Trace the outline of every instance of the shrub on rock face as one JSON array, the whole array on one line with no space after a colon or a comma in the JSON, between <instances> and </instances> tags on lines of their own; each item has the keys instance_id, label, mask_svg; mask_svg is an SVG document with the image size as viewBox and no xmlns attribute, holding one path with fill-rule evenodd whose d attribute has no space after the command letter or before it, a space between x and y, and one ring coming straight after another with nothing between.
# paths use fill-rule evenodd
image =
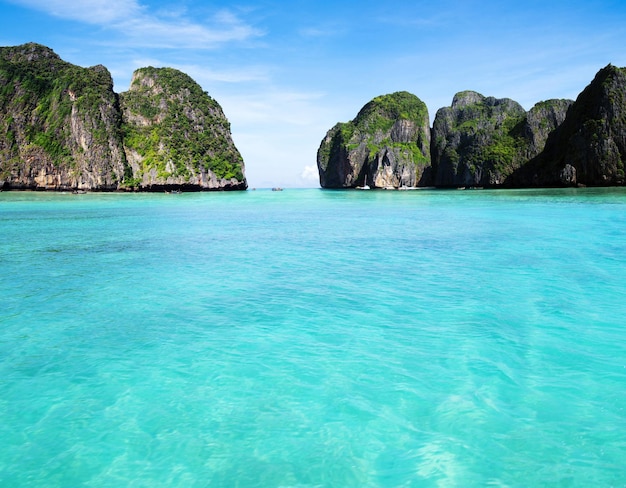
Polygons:
<instances>
[{"instance_id":1,"label":"shrub on rock face","mask_svg":"<svg viewBox=\"0 0 626 488\"><path fill-rule=\"evenodd\" d=\"M427 169L430 164L430 133L428 112L424 103L416 96L406 92L398 92L393 94L377 97L363 107L354 120L347 123L338 123L327 133L320 146L317 156L317 162L320 175L320 183L323 188L350 188L367 185L376 188L387 188L411 187L425 184L428 179Z\"/></svg>"}]
</instances>

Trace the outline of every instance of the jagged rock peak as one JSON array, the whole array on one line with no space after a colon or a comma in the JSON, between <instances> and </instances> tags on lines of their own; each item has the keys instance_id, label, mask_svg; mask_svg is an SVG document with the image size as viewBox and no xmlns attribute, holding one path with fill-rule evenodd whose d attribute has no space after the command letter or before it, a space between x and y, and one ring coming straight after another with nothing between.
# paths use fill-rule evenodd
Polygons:
<instances>
[{"instance_id":1,"label":"jagged rock peak","mask_svg":"<svg viewBox=\"0 0 626 488\"><path fill-rule=\"evenodd\" d=\"M176 69L167 67L157 68L149 66L135 70L132 76L129 91L142 91L145 93L150 93L157 94L161 93L180 94L182 91L204 93L199 85L187 74Z\"/></svg>"},{"instance_id":2,"label":"jagged rock peak","mask_svg":"<svg viewBox=\"0 0 626 488\"><path fill-rule=\"evenodd\" d=\"M573 100L565 99L550 99L536 104L528 111L524 127L524 135L528 140L532 151L527 155L529 159L536 156L543 150L550 133L563 123L566 117L569 107L573 104Z\"/></svg>"},{"instance_id":3,"label":"jagged rock peak","mask_svg":"<svg viewBox=\"0 0 626 488\"><path fill-rule=\"evenodd\" d=\"M521 164L521 158L517 153L518 126L527 114L520 104L507 98L486 97L474 91L464 91L456 94L450 107L445 107L438 110L434 121L432 133L433 143L431 158L435 186L453 187L464 186L494 186L502 184L507 175Z\"/></svg>"},{"instance_id":4,"label":"jagged rock peak","mask_svg":"<svg viewBox=\"0 0 626 488\"><path fill-rule=\"evenodd\" d=\"M491 96L487 97L475 91L468 90L466 91L458 92L453 98L451 108L455 109L459 109L470 106L481 105L492 107L502 106L509 107L514 110L521 109L521 105L510 98L498 98Z\"/></svg>"},{"instance_id":5,"label":"jagged rock peak","mask_svg":"<svg viewBox=\"0 0 626 488\"><path fill-rule=\"evenodd\" d=\"M400 91L389 94L378 96L373 99L364 106L358 113L354 120L354 124L358 124L377 115L388 119L397 120L421 120L427 110L425 104L416 96L406 91Z\"/></svg>"},{"instance_id":6,"label":"jagged rock peak","mask_svg":"<svg viewBox=\"0 0 626 488\"><path fill-rule=\"evenodd\" d=\"M45 46L32 42L21 45L0 48L3 50L3 57L13 63L32 63L44 59L48 59L61 60L61 58L51 49Z\"/></svg>"},{"instance_id":7,"label":"jagged rock peak","mask_svg":"<svg viewBox=\"0 0 626 488\"><path fill-rule=\"evenodd\" d=\"M454 108L459 108L484 102L485 98L483 95L477 92L469 90L459 92L454 95L451 107Z\"/></svg>"}]
</instances>

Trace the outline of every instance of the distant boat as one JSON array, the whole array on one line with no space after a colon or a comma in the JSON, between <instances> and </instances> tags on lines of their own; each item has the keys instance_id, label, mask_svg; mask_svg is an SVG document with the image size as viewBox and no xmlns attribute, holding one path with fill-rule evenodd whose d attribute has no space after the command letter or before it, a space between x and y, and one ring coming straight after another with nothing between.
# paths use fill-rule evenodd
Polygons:
<instances>
[{"instance_id":1,"label":"distant boat","mask_svg":"<svg viewBox=\"0 0 626 488\"><path fill-rule=\"evenodd\" d=\"M356 186L356 189L363 190L370 190L370 187L367 183L367 176L366 174L365 179L363 185L364 186Z\"/></svg>"},{"instance_id":2,"label":"distant boat","mask_svg":"<svg viewBox=\"0 0 626 488\"><path fill-rule=\"evenodd\" d=\"M274 187L273 186L272 191L282 191L284 190L280 187Z\"/></svg>"}]
</instances>

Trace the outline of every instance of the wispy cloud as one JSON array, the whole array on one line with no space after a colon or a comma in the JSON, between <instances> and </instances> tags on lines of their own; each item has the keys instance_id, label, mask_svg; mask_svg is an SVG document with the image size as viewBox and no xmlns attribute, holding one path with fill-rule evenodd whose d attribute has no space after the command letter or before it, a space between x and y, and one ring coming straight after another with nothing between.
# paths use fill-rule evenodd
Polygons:
<instances>
[{"instance_id":1,"label":"wispy cloud","mask_svg":"<svg viewBox=\"0 0 626 488\"><path fill-rule=\"evenodd\" d=\"M377 20L382 24L387 24L398 27L417 28L430 28L442 26L446 24L447 20L446 15L440 15L429 17L417 17L411 16L407 17L395 16L396 17L388 16L382 17Z\"/></svg>"},{"instance_id":2,"label":"wispy cloud","mask_svg":"<svg viewBox=\"0 0 626 488\"><path fill-rule=\"evenodd\" d=\"M211 84L212 82L227 83L264 82L270 81L270 74L268 68L263 66L244 66L240 68L224 69L217 70L200 66L193 64L172 64L171 66L186 73L202 84ZM160 66L167 63L152 63L152 65ZM146 64L138 64L138 66L143 66Z\"/></svg>"},{"instance_id":3,"label":"wispy cloud","mask_svg":"<svg viewBox=\"0 0 626 488\"><path fill-rule=\"evenodd\" d=\"M239 121L245 124L251 124L256 127L260 124L267 124L286 127L306 127L326 115L324 108L320 106L320 102L325 94L312 92L301 92L285 90L279 91L275 88L262 88L246 94L238 94L234 96L225 95L222 98L229 107L229 113L234 115Z\"/></svg>"},{"instance_id":4,"label":"wispy cloud","mask_svg":"<svg viewBox=\"0 0 626 488\"><path fill-rule=\"evenodd\" d=\"M307 27L299 29L298 31L301 36L307 38L315 38L332 37L336 36L339 30L341 30L336 27L331 28L329 27Z\"/></svg>"},{"instance_id":5,"label":"wispy cloud","mask_svg":"<svg viewBox=\"0 0 626 488\"><path fill-rule=\"evenodd\" d=\"M190 19L187 12L183 9L152 12L136 0L83 0L79 2L68 2L64 0L12 0L17 4L47 13L56 17L99 26L105 29L117 31L133 41L136 47L142 46L166 48L212 48L224 43L236 41L245 41L263 35L260 31L245 23L234 14L226 10L218 11L211 17L200 22L196 19Z\"/></svg>"}]
</instances>

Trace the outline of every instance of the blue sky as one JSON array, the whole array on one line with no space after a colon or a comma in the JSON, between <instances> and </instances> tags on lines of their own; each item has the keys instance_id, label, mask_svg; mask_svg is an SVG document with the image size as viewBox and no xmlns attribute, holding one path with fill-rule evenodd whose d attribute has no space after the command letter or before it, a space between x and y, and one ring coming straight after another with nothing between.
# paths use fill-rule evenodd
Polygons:
<instances>
[{"instance_id":1,"label":"blue sky","mask_svg":"<svg viewBox=\"0 0 626 488\"><path fill-rule=\"evenodd\" d=\"M222 106L231 124L234 141L244 157L250 187L317 186L316 151L327 130L337 122L351 120L365 103L379 95L404 89L417 95L427 104L432 124L437 109L449 105L456 92L469 89L491 96L512 98L528 109L537 102L551 98L575 98L603 65L626 66L626 2L618 1L439 1L302 0L298 1L246 0L239 2L187 0L0 0L0 45L9 46L33 41L50 47L65 60L81 66L103 64L111 71L117 93L127 90L133 70L146 66L171 66L190 74Z\"/></svg>"}]
</instances>

